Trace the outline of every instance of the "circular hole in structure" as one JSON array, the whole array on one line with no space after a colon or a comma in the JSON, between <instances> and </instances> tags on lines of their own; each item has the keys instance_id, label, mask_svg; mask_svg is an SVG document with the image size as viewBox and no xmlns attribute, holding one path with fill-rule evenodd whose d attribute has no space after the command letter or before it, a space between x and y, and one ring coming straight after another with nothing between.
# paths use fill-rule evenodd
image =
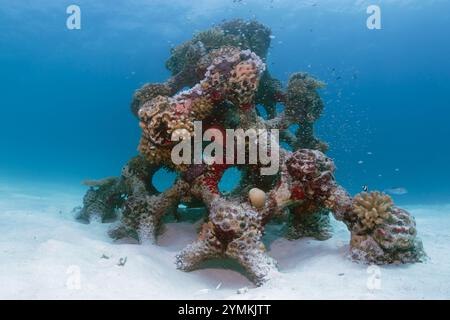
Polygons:
<instances>
[{"instance_id":1,"label":"circular hole in structure","mask_svg":"<svg viewBox=\"0 0 450 320\"><path fill-rule=\"evenodd\" d=\"M279 114L283 112L284 112L285 108L284 104L278 103L277 104L275 108L278 115Z\"/></svg>"},{"instance_id":2,"label":"circular hole in structure","mask_svg":"<svg viewBox=\"0 0 450 320\"><path fill-rule=\"evenodd\" d=\"M167 190L172 187L177 177L176 173L165 168L161 168L158 170L153 174L151 183L158 192L163 192Z\"/></svg>"},{"instance_id":3,"label":"circular hole in structure","mask_svg":"<svg viewBox=\"0 0 450 320\"><path fill-rule=\"evenodd\" d=\"M258 104L256 107L257 112L259 116L266 120L267 120L267 112L263 105Z\"/></svg>"},{"instance_id":4,"label":"circular hole in structure","mask_svg":"<svg viewBox=\"0 0 450 320\"><path fill-rule=\"evenodd\" d=\"M291 145L288 143L284 141L282 141L281 143L280 141L280 146L284 149L290 151L294 151Z\"/></svg>"},{"instance_id":5,"label":"circular hole in structure","mask_svg":"<svg viewBox=\"0 0 450 320\"><path fill-rule=\"evenodd\" d=\"M232 191L237 187L239 186L241 179L241 171L236 167L232 167L227 169L226 169L220 181L219 182L218 186L221 193L228 193Z\"/></svg>"},{"instance_id":6,"label":"circular hole in structure","mask_svg":"<svg viewBox=\"0 0 450 320\"><path fill-rule=\"evenodd\" d=\"M288 129L290 132L294 134L299 130L300 126L297 124L293 124L289 126Z\"/></svg>"}]
</instances>

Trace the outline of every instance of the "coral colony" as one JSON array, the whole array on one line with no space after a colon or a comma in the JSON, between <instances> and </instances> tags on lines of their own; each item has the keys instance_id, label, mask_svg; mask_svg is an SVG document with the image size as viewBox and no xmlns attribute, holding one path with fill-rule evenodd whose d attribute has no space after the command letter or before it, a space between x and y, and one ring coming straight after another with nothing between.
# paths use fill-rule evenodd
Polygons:
<instances>
[{"instance_id":1,"label":"coral colony","mask_svg":"<svg viewBox=\"0 0 450 320\"><path fill-rule=\"evenodd\" d=\"M318 93L323 84L305 73L291 74L286 89L272 76L264 63L270 46L271 30L255 21L234 20L197 34L189 41L174 48L166 65L173 76L164 83L145 85L134 94L131 110L139 119L142 135L138 149L140 153L125 165L120 176L85 183L89 186L78 219L88 221L94 216L100 216L103 221L117 221L108 233L115 239L132 237L141 242L148 241L154 242L166 216L172 214L180 215L179 205L188 208L181 212L181 216L190 214L189 208L204 207L204 219L196 241L186 246L176 257L176 265L180 270L189 271L201 267L201 263L211 258L231 258L238 262L255 285L261 285L277 272L277 262L267 254L263 239L266 223L285 223L285 236L291 239L311 237L321 240L330 238L330 214L345 224L350 232L350 256L356 261L379 264L419 262L425 256L421 242L416 236L415 221L409 213L395 206L390 197L380 192L362 192L352 198L334 179L334 162L324 154L329 146L315 137L313 128L323 109L323 103ZM252 130L271 142L258 147L263 150L253 161L236 161L240 153L233 148L223 148L222 154L219 147L239 137L226 134L227 130ZM159 193L151 183L153 174L162 167L177 172L177 179L168 190ZM241 182L232 192L224 194L219 191L218 185L225 171L234 166L241 171ZM202 143L193 141L201 135L203 140L217 142L210 152L215 161L205 161L208 145L202 150ZM252 142L244 137L244 154L248 160L252 155ZM264 175L261 169L274 162L277 168L271 173ZM284 106L284 112L277 112L277 103ZM266 117L260 114L258 106L265 109ZM296 132L288 128L293 125L299 125ZM177 154L183 160L173 161ZM196 125L197 121L202 123L200 130Z\"/></svg>"}]
</instances>

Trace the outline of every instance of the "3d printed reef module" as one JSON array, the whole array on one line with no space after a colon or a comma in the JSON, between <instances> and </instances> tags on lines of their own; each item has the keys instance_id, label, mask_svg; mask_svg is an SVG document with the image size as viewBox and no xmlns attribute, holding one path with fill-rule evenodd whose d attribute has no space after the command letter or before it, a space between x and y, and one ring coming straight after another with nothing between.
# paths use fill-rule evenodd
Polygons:
<instances>
[{"instance_id":1,"label":"3d printed reef module","mask_svg":"<svg viewBox=\"0 0 450 320\"><path fill-rule=\"evenodd\" d=\"M328 150L328 145L315 137L313 128L323 109L323 103L318 93L323 84L305 73L296 73L291 76L286 89L282 88L280 81L272 77L265 64L271 38L271 30L255 21L234 20L197 34L189 41L173 49L166 65L173 76L164 83L145 85L134 94L131 111L139 118L142 135L139 147L140 154L126 164L120 176L85 183L90 187L77 217L88 222L92 216L100 216L104 222L117 220L109 234L114 239L133 237L139 241L155 241L165 215L180 214L178 208L181 203L189 208L205 207L204 222L196 240L175 257L178 269L187 271L198 268L203 261L212 258L231 258L237 261L256 285L265 283L277 268L277 262L267 254L263 240L265 225L269 222L286 224L286 236L290 238L311 237L322 240L330 238L329 214L346 224L351 234L350 255L354 260L377 264L418 262L425 256L421 242L417 237L414 219L408 212L395 206L389 196L379 192L361 193L352 198L334 179L334 162L323 153ZM217 186L229 164L207 164L177 165L171 161L171 151L174 145L171 136L176 129L184 129L192 135L194 121L202 121L203 128L279 129L281 141L290 147L280 149L280 169L277 175L260 176L261 163L235 166L241 171L241 182L230 194L222 194ZM170 189L160 193L151 184L153 174L162 167L177 172L177 180ZM284 104L284 112L277 112L277 104ZM287 128L294 124L299 126L295 133ZM260 115L257 105L265 109L266 116ZM189 210L184 210L181 214L189 214ZM186 87L191 89L179 92Z\"/></svg>"}]
</instances>

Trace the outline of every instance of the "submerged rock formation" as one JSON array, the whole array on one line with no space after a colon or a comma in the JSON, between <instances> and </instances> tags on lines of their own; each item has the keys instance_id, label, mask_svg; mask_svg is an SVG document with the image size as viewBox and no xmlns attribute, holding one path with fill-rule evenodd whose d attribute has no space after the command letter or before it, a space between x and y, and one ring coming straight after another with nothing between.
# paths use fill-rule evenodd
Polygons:
<instances>
[{"instance_id":1,"label":"submerged rock formation","mask_svg":"<svg viewBox=\"0 0 450 320\"><path fill-rule=\"evenodd\" d=\"M286 236L290 238L311 237L321 240L331 237L330 214L347 225L351 234L350 253L353 259L368 263L400 263L420 261L424 254L420 241L416 236L414 219L405 211L396 207L388 196L380 193L360 194L352 198L334 179L335 165L324 153L329 147L314 135L314 123L320 118L324 105L318 90L325 85L304 72L291 75L286 89L282 88L280 81L272 77L265 63L271 39L269 29L255 21L234 20L195 35L192 40L174 48L166 65L172 75L165 83L145 85L134 94L130 110L139 118L142 135L139 147L140 155L130 160L123 169L121 176L87 183L90 187L85 197L79 218L86 221L97 215L104 221L117 220L109 232L114 239L132 237L142 242L146 241L155 242L165 214L177 213L178 205L206 208L204 221L196 241L185 248L176 258L176 264L179 269L187 271L197 268L208 258L231 258L237 261L257 285L264 284L277 270L277 263L267 253L262 240L267 222L286 223ZM290 148L279 147L280 170L274 175L261 175L260 170L266 163L240 164L230 165L223 161L209 163L173 163L171 154L176 143L195 136L194 124L201 120L204 131L211 128L221 132L227 129L279 129L281 141ZM175 185L160 194L151 184L153 174L161 168L168 168L178 173ZM221 194L218 185L225 171L234 165L242 174L240 183L230 194ZM276 111L276 104L285 105L282 113ZM267 117L262 117L258 105L265 110ZM251 146L247 144L245 150L247 157ZM299 126L295 131L290 128L293 124ZM178 92L187 86L191 89Z\"/></svg>"},{"instance_id":2,"label":"submerged rock formation","mask_svg":"<svg viewBox=\"0 0 450 320\"><path fill-rule=\"evenodd\" d=\"M355 196L353 200L353 211L356 217L350 228L351 234L351 254L353 259L378 264L415 262L420 260L424 253L421 241L417 239L416 225L413 217L406 211L395 206L391 198L387 195L377 192L372 192L369 194L364 192Z\"/></svg>"}]
</instances>

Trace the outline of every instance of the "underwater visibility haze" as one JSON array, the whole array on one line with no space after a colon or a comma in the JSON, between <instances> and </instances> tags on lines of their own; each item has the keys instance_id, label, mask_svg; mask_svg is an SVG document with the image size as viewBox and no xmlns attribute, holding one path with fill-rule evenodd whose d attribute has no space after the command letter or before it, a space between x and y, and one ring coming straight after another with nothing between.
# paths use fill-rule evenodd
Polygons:
<instances>
[{"instance_id":1,"label":"underwater visibility haze","mask_svg":"<svg viewBox=\"0 0 450 320\"><path fill-rule=\"evenodd\" d=\"M252 298L296 299L301 298L450 298L450 235L450 143L450 40L450 2L442 0L360 1L340 0L210 0L56 1L0 0L0 122L0 220L0 248L10 255L2 267L0 298L193 298L228 298L240 293ZM181 128L192 134L195 120L222 133L227 127L281 129L280 175L272 179L259 176L260 165L241 168L223 165L174 165L170 160L168 133ZM381 265L381 288L366 287L367 266L350 260ZM76 290L67 289L67 270L79 270L86 277ZM204 257L220 260L198 268ZM125 284L132 289L125 294L117 289ZM148 267L160 276L146 277ZM175 216L165 217L168 211L176 211Z\"/></svg>"}]
</instances>

